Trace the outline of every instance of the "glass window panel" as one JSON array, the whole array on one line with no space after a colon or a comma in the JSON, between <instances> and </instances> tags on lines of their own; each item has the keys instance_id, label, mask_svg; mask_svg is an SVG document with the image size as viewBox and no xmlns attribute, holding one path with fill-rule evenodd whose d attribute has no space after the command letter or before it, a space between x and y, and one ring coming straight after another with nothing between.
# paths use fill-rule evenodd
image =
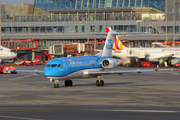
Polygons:
<instances>
[{"instance_id":1,"label":"glass window panel","mask_svg":"<svg viewBox=\"0 0 180 120\"><path fill-rule=\"evenodd\" d=\"M124 7L129 7L129 0L124 0L125 4L124 2Z\"/></svg>"},{"instance_id":2,"label":"glass window panel","mask_svg":"<svg viewBox=\"0 0 180 120\"><path fill-rule=\"evenodd\" d=\"M131 0L130 7L135 7L135 0Z\"/></svg>"},{"instance_id":3,"label":"glass window panel","mask_svg":"<svg viewBox=\"0 0 180 120\"><path fill-rule=\"evenodd\" d=\"M5 11L1 11L1 19L5 19Z\"/></svg>"},{"instance_id":4,"label":"glass window panel","mask_svg":"<svg viewBox=\"0 0 180 120\"><path fill-rule=\"evenodd\" d=\"M54 3L55 1L54 0L50 0L49 3L49 9L54 9Z\"/></svg>"},{"instance_id":5,"label":"glass window panel","mask_svg":"<svg viewBox=\"0 0 180 120\"><path fill-rule=\"evenodd\" d=\"M72 1L70 1L70 9L75 9L76 0Z\"/></svg>"},{"instance_id":6,"label":"glass window panel","mask_svg":"<svg viewBox=\"0 0 180 120\"><path fill-rule=\"evenodd\" d=\"M178 15L178 6L175 6L175 15Z\"/></svg>"},{"instance_id":7,"label":"glass window panel","mask_svg":"<svg viewBox=\"0 0 180 120\"><path fill-rule=\"evenodd\" d=\"M89 8L93 8L93 0L89 0Z\"/></svg>"},{"instance_id":8,"label":"glass window panel","mask_svg":"<svg viewBox=\"0 0 180 120\"><path fill-rule=\"evenodd\" d=\"M104 8L105 6L105 0L101 0L100 7L100 8ZM107 0L107 1L108 1L109 0Z\"/></svg>"},{"instance_id":9,"label":"glass window panel","mask_svg":"<svg viewBox=\"0 0 180 120\"><path fill-rule=\"evenodd\" d=\"M60 1L56 1L54 5L54 9L60 9Z\"/></svg>"},{"instance_id":10,"label":"glass window panel","mask_svg":"<svg viewBox=\"0 0 180 120\"><path fill-rule=\"evenodd\" d=\"M97 9L99 6L99 0L96 0L96 1L95 5Z\"/></svg>"},{"instance_id":11,"label":"glass window panel","mask_svg":"<svg viewBox=\"0 0 180 120\"><path fill-rule=\"evenodd\" d=\"M136 5L136 7L141 7L141 0L137 0ZM153 0L151 0L151 1L152 1Z\"/></svg>"},{"instance_id":12,"label":"glass window panel","mask_svg":"<svg viewBox=\"0 0 180 120\"><path fill-rule=\"evenodd\" d=\"M167 7L167 15L172 15L172 7Z\"/></svg>"},{"instance_id":13,"label":"glass window panel","mask_svg":"<svg viewBox=\"0 0 180 120\"><path fill-rule=\"evenodd\" d=\"M82 0L77 0L77 9L81 9L81 4Z\"/></svg>"},{"instance_id":14,"label":"glass window panel","mask_svg":"<svg viewBox=\"0 0 180 120\"><path fill-rule=\"evenodd\" d=\"M106 0L106 8L110 8L111 6L111 4L112 0Z\"/></svg>"},{"instance_id":15,"label":"glass window panel","mask_svg":"<svg viewBox=\"0 0 180 120\"><path fill-rule=\"evenodd\" d=\"M83 7L81 8L87 8L87 4L88 0L83 0Z\"/></svg>"},{"instance_id":16,"label":"glass window panel","mask_svg":"<svg viewBox=\"0 0 180 120\"><path fill-rule=\"evenodd\" d=\"M112 4L112 8L116 8L117 4L117 0L113 0Z\"/></svg>"},{"instance_id":17,"label":"glass window panel","mask_svg":"<svg viewBox=\"0 0 180 120\"><path fill-rule=\"evenodd\" d=\"M71 1L69 1L65 0L64 7L64 9L71 9ZM77 3L78 3L78 2L77 1Z\"/></svg>"},{"instance_id":18,"label":"glass window panel","mask_svg":"<svg viewBox=\"0 0 180 120\"><path fill-rule=\"evenodd\" d=\"M130 32L136 32L136 26L134 25L130 25Z\"/></svg>"},{"instance_id":19,"label":"glass window panel","mask_svg":"<svg viewBox=\"0 0 180 120\"><path fill-rule=\"evenodd\" d=\"M143 7L149 7L149 0L143 0Z\"/></svg>"},{"instance_id":20,"label":"glass window panel","mask_svg":"<svg viewBox=\"0 0 180 120\"><path fill-rule=\"evenodd\" d=\"M123 6L123 0L119 0L118 3L118 8L122 8Z\"/></svg>"}]
</instances>

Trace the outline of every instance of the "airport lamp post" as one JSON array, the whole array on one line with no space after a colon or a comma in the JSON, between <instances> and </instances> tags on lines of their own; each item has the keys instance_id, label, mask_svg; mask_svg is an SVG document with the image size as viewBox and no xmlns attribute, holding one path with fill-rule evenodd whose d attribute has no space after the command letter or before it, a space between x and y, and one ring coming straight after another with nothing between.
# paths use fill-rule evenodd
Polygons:
<instances>
[{"instance_id":1,"label":"airport lamp post","mask_svg":"<svg viewBox=\"0 0 180 120\"><path fill-rule=\"evenodd\" d=\"M175 0L173 0L174 13L173 14L173 48L175 45L175 11L176 13L175 6Z\"/></svg>"},{"instance_id":2,"label":"airport lamp post","mask_svg":"<svg viewBox=\"0 0 180 120\"><path fill-rule=\"evenodd\" d=\"M89 33L89 3L88 5L88 21L87 32ZM89 35L88 33L88 38L87 42L89 43ZM89 0L88 4L89 2L90 2Z\"/></svg>"},{"instance_id":3,"label":"airport lamp post","mask_svg":"<svg viewBox=\"0 0 180 120\"><path fill-rule=\"evenodd\" d=\"M1 44L1 5L0 6L0 46ZM1 0L0 0L0 4L1 2Z\"/></svg>"},{"instance_id":4,"label":"airport lamp post","mask_svg":"<svg viewBox=\"0 0 180 120\"><path fill-rule=\"evenodd\" d=\"M166 18L166 44L164 45L167 45L168 38L167 37L167 0L164 2L166 2L165 5L165 12L166 16L165 14Z\"/></svg>"},{"instance_id":5,"label":"airport lamp post","mask_svg":"<svg viewBox=\"0 0 180 120\"><path fill-rule=\"evenodd\" d=\"M96 0L95 1L95 19L94 17L95 23L94 32L96 32ZM94 43L94 52L96 48L96 36L95 34Z\"/></svg>"}]
</instances>

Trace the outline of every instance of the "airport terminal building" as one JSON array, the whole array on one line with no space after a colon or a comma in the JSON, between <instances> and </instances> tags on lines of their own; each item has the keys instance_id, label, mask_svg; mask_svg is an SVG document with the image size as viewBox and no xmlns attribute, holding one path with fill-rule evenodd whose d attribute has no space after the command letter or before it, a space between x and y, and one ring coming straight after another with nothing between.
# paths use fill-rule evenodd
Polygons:
<instances>
[{"instance_id":1,"label":"airport terminal building","mask_svg":"<svg viewBox=\"0 0 180 120\"><path fill-rule=\"evenodd\" d=\"M15 51L20 52L20 55L28 59L32 58L32 51L40 53L44 51L48 50L48 46L60 43L60 44L64 44L66 42L65 44L94 42L95 39L97 43L98 42L104 42L106 36L94 36L86 34L89 32L105 32L105 27L110 27L118 32L148 32L148 34L121 36L119 36L122 41L131 41L130 44L127 44L127 47L151 47L151 42L158 41L165 42L172 42L180 40L180 21L179 23L180 15L180 0L167 1L167 10L166 7L166 0L35 0L34 5L29 4L15 5L2 5L1 10L2 17L1 15L2 22L1 26L2 36L2 45L9 47L14 47ZM29 55L23 54L24 50L16 49L19 42L23 42L21 41L25 40L25 46L30 50ZM174 46L178 46L180 44L173 44ZM17 43L13 42L17 40Z\"/></svg>"}]
</instances>

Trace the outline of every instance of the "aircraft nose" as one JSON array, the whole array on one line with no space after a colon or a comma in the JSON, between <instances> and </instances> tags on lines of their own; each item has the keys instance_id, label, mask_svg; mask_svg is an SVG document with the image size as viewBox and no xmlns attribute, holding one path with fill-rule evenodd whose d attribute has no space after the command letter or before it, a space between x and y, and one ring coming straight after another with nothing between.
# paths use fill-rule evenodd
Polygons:
<instances>
[{"instance_id":1,"label":"aircraft nose","mask_svg":"<svg viewBox=\"0 0 180 120\"><path fill-rule=\"evenodd\" d=\"M47 69L45 68L44 72L44 76L47 77L56 77L60 76L60 72L59 74L58 70L51 69Z\"/></svg>"},{"instance_id":2,"label":"aircraft nose","mask_svg":"<svg viewBox=\"0 0 180 120\"><path fill-rule=\"evenodd\" d=\"M44 76L47 77L52 76L52 74L51 70L44 70Z\"/></svg>"}]
</instances>

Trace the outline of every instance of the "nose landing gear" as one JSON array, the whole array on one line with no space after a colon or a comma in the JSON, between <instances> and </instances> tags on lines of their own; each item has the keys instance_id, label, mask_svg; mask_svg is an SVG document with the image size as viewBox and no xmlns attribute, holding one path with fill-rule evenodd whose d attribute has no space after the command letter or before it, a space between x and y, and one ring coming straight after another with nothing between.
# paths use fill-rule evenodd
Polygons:
<instances>
[{"instance_id":1,"label":"nose landing gear","mask_svg":"<svg viewBox=\"0 0 180 120\"><path fill-rule=\"evenodd\" d=\"M50 80L50 81L55 83L54 86L54 88L59 88L59 83L58 85L59 81L60 80Z\"/></svg>"},{"instance_id":2,"label":"nose landing gear","mask_svg":"<svg viewBox=\"0 0 180 120\"><path fill-rule=\"evenodd\" d=\"M54 88L59 88L59 84L54 84Z\"/></svg>"}]
</instances>

